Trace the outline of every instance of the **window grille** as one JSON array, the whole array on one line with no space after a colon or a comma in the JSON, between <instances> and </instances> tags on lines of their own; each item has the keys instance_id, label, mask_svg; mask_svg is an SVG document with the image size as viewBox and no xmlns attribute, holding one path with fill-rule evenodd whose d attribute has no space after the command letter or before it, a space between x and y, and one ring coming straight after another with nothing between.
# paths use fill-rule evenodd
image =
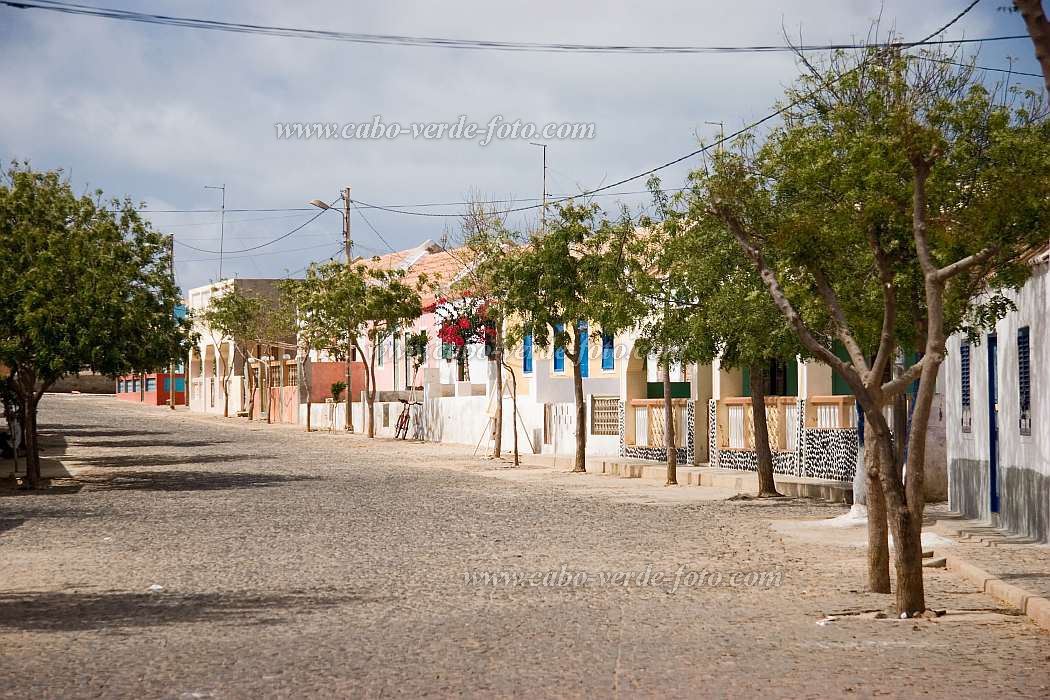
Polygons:
<instances>
[{"instance_id":1,"label":"window grille","mask_svg":"<svg viewBox=\"0 0 1050 700\"><path fill-rule=\"evenodd\" d=\"M614 436L619 435L618 408L618 397L606 397L592 396L591 403L591 435L605 435Z\"/></svg>"},{"instance_id":2,"label":"window grille","mask_svg":"<svg viewBox=\"0 0 1050 700\"><path fill-rule=\"evenodd\" d=\"M970 432L972 424L971 385L971 365L970 361L971 349L969 343L963 343L960 347L961 400L962 428L963 432Z\"/></svg>"},{"instance_id":3,"label":"window grille","mask_svg":"<svg viewBox=\"0 0 1050 700\"><path fill-rule=\"evenodd\" d=\"M286 365L285 378L285 386L298 386L298 368L295 364Z\"/></svg>"},{"instance_id":4,"label":"window grille","mask_svg":"<svg viewBox=\"0 0 1050 700\"><path fill-rule=\"evenodd\" d=\"M1031 411L1031 384L1030 329L1026 325L1018 330L1018 375L1019 397L1019 429L1021 435L1031 435L1032 418Z\"/></svg>"}]
</instances>

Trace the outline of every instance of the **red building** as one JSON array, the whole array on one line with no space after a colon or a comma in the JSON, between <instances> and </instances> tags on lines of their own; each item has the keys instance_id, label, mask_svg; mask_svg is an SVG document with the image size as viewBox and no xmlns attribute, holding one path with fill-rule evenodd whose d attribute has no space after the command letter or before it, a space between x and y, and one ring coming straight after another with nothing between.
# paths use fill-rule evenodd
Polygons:
<instances>
[{"instance_id":1,"label":"red building","mask_svg":"<svg viewBox=\"0 0 1050 700\"><path fill-rule=\"evenodd\" d=\"M130 375L119 377L116 381L116 395L118 399L160 406L168 404L171 387L170 375L166 372L158 372L139 375ZM175 405L186 405L185 382L185 375L181 373L174 373L174 391Z\"/></svg>"}]
</instances>

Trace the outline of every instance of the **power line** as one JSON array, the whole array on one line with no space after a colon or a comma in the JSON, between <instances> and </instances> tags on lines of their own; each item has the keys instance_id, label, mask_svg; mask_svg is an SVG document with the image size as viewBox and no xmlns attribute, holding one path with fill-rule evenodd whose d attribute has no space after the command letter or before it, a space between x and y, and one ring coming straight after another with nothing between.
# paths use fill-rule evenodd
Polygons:
<instances>
[{"instance_id":1,"label":"power line","mask_svg":"<svg viewBox=\"0 0 1050 700\"><path fill-rule=\"evenodd\" d=\"M511 52L573 53L596 54L689 54L805 52L890 47L906 47L914 44L891 42L868 44L852 42L794 46L788 45L751 45L747 46L589 44L553 42L527 42L378 34L299 28L174 16L92 6L56 0L0 0L0 4L19 9L33 9L137 23L244 34L365 44L469 50L483 50ZM922 44L965 43L1027 39L1027 34L969 39L932 41L932 36Z\"/></svg>"},{"instance_id":2,"label":"power line","mask_svg":"<svg viewBox=\"0 0 1050 700\"><path fill-rule=\"evenodd\" d=\"M655 173L694 157L743 135L778 117L802 103L807 95L798 98L732 133L722 136L711 143L659 165L639 173L581 193L577 197L589 197ZM972 0L967 6L945 24L919 41L895 44L904 48L912 48L918 46L944 42L932 42L932 38L942 33L955 24L978 4L981 0ZM417 216L444 218L459 217L461 214L450 214L426 212L416 212L376 205L370 205L374 208L394 213ZM499 215L532 210L544 205L533 205L529 206L516 207L493 213ZM823 87L831 86L859 68L861 64L829 80ZM556 204L573 198L565 197L560 199L551 200L548 204Z\"/></svg>"},{"instance_id":3,"label":"power line","mask_svg":"<svg viewBox=\"0 0 1050 700\"><path fill-rule=\"evenodd\" d=\"M389 248L391 252L396 252L392 245L387 241L371 223L360 209L357 206L355 201L351 201L352 206L356 209L358 213L366 224L376 235Z\"/></svg>"},{"instance_id":4,"label":"power line","mask_svg":"<svg viewBox=\"0 0 1050 700\"><path fill-rule=\"evenodd\" d=\"M230 251L222 251L222 254L232 254L248 252L260 249L271 245L289 237L305 227L321 216L327 209L320 209L317 213L305 222L282 235L267 242L258 245L243 249ZM184 247L200 252L211 254L220 254L220 251L214 251L200 248L181 242L176 239L175 242Z\"/></svg>"}]
</instances>

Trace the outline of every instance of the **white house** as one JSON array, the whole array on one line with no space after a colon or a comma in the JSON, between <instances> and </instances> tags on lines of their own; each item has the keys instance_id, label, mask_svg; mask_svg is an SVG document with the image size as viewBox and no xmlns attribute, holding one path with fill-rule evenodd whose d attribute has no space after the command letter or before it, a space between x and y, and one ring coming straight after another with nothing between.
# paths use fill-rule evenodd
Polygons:
<instances>
[{"instance_id":1,"label":"white house","mask_svg":"<svg viewBox=\"0 0 1050 700\"><path fill-rule=\"evenodd\" d=\"M962 334L948 339L946 365L949 503L953 510L973 518L987 520L1013 532L1042 542L1050 539L1050 341L1050 245L1033 258L1033 275L1019 292L1009 294L1017 307L996 324L994 331L982 335L979 343L972 343Z\"/></svg>"}]
</instances>

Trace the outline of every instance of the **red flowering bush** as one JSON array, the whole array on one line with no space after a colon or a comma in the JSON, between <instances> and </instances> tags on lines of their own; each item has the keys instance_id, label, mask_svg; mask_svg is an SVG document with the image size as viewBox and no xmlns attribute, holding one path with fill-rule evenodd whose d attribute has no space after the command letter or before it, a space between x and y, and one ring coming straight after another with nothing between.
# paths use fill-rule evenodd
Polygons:
<instances>
[{"instance_id":1,"label":"red flowering bush","mask_svg":"<svg viewBox=\"0 0 1050 700\"><path fill-rule=\"evenodd\" d=\"M483 343L494 335L495 330L487 321L487 304L469 299L462 299L451 301L447 298L443 297L438 300L436 311L442 320L437 334L442 343L460 348L468 344Z\"/></svg>"}]
</instances>

